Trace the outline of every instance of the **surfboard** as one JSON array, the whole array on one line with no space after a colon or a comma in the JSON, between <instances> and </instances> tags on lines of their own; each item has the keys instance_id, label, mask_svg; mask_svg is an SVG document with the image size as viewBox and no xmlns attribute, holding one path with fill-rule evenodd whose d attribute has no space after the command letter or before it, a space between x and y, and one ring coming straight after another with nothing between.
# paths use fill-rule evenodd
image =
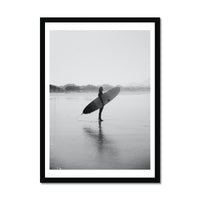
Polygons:
<instances>
[{"instance_id":1,"label":"surfboard","mask_svg":"<svg viewBox=\"0 0 200 200\"><path fill-rule=\"evenodd\" d=\"M103 105L99 97L98 97L95 99L84 108L83 113L84 114L88 114L95 111L95 110L99 109L104 106ZM115 87L102 94L102 99L104 103L104 105L108 103L118 95L120 91L120 87Z\"/></svg>"}]
</instances>

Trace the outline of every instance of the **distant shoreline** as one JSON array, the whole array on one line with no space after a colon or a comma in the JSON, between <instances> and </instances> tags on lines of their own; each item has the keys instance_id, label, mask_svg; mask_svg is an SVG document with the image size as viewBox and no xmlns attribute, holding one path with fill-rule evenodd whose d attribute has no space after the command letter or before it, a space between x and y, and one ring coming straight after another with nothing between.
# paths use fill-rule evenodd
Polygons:
<instances>
[{"instance_id":1,"label":"distant shoreline","mask_svg":"<svg viewBox=\"0 0 200 200\"><path fill-rule=\"evenodd\" d=\"M98 92L100 86L90 85L79 86L74 84L67 84L63 86L58 86L50 84L50 93L59 93L76 92ZM121 91L131 92L135 92L150 91L150 87L148 86L129 86L125 86L117 85L119 88L120 86ZM101 86L105 89L103 90L108 90L117 86L108 85L109 84L105 84Z\"/></svg>"}]
</instances>

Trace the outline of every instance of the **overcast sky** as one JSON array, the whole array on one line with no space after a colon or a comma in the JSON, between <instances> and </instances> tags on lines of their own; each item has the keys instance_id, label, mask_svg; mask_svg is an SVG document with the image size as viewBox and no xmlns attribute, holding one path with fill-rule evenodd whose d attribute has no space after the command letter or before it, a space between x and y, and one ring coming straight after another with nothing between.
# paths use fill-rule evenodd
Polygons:
<instances>
[{"instance_id":1,"label":"overcast sky","mask_svg":"<svg viewBox=\"0 0 200 200\"><path fill-rule=\"evenodd\" d=\"M138 31L132 30L134 31L50 31L50 83L56 85L63 85L69 83L74 83L78 85L94 84L95 85L107 84L118 85L116 84L125 85L143 82L150 78L150 31Z\"/></svg>"}]
</instances>

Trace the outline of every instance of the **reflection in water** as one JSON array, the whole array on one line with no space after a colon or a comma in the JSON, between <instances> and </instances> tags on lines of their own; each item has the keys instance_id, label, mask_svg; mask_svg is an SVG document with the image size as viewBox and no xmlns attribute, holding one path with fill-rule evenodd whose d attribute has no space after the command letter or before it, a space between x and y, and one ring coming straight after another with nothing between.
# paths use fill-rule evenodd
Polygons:
<instances>
[{"instance_id":1,"label":"reflection in water","mask_svg":"<svg viewBox=\"0 0 200 200\"><path fill-rule=\"evenodd\" d=\"M105 140L103 133L101 123L103 122L99 121L98 125L99 123L99 136L98 140L99 146L99 151L102 151L102 147Z\"/></svg>"},{"instance_id":2,"label":"reflection in water","mask_svg":"<svg viewBox=\"0 0 200 200\"><path fill-rule=\"evenodd\" d=\"M116 147L115 149L111 141L105 137L105 134L102 127L102 123L100 120L98 123L98 130L96 130L90 127L84 127L83 129L85 133L87 133L88 136L95 142L95 146L97 146L98 153L103 154L103 153L107 153L115 155L117 154Z\"/></svg>"},{"instance_id":3,"label":"reflection in water","mask_svg":"<svg viewBox=\"0 0 200 200\"><path fill-rule=\"evenodd\" d=\"M53 169L150 169L150 102L150 94L145 93L140 95L130 94L124 94L119 96L112 105L110 103L109 112L103 113L105 120L99 125L97 119L97 114L85 115L80 116L80 113L87 103L86 97L96 98L96 93L74 93L54 94L50 93L50 135L50 168ZM75 96L78 100L74 99Z\"/></svg>"}]
</instances>

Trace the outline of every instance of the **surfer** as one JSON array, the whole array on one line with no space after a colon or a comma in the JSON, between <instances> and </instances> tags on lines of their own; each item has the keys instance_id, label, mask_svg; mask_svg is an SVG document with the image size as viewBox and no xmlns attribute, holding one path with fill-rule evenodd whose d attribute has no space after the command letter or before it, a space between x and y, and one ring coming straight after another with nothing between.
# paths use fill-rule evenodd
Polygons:
<instances>
[{"instance_id":1,"label":"surfer","mask_svg":"<svg viewBox=\"0 0 200 200\"><path fill-rule=\"evenodd\" d=\"M103 104L103 108L102 106L99 110L99 121L103 121L101 117L102 112L104 107L104 104L102 97L103 93L103 87L100 87L99 90L98 97L99 97L102 104Z\"/></svg>"}]
</instances>

